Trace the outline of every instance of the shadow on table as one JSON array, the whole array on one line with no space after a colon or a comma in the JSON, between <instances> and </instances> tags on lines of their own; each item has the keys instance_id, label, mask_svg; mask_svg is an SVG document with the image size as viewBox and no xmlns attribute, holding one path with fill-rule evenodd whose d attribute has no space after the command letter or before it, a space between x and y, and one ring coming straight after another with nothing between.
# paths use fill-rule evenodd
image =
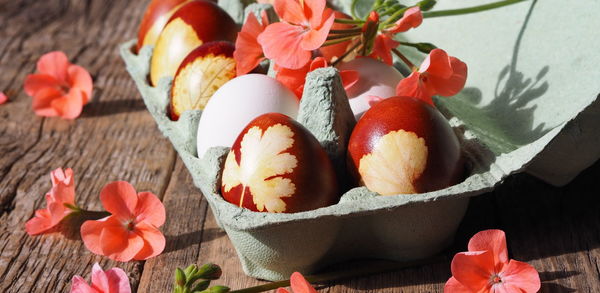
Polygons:
<instances>
[{"instance_id":1,"label":"shadow on table","mask_svg":"<svg viewBox=\"0 0 600 293\"><path fill-rule=\"evenodd\" d=\"M142 111L146 109L145 105L140 98L134 98L132 99L123 99L104 101L95 99L85 106L81 115L82 118L95 117L107 116L115 114L135 112ZM100 96L100 94L96 92L95 96Z\"/></svg>"},{"instance_id":2,"label":"shadow on table","mask_svg":"<svg viewBox=\"0 0 600 293\"><path fill-rule=\"evenodd\" d=\"M216 228L207 228L202 231L189 232L177 235L166 235L166 245L164 253L175 251L189 247L189 246L201 243L206 243L211 241L225 236L225 232L223 230Z\"/></svg>"}]
</instances>

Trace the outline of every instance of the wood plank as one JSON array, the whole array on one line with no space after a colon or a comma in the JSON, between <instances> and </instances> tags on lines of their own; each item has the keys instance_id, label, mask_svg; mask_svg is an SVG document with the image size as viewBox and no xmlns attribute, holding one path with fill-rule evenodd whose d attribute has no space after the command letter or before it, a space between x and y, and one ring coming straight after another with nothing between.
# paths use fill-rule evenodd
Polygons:
<instances>
[{"instance_id":1,"label":"wood plank","mask_svg":"<svg viewBox=\"0 0 600 293\"><path fill-rule=\"evenodd\" d=\"M201 243L207 241L204 228L204 220L206 215L207 205L200 192L194 185L191 177L180 158L177 160L172 179L165 193L163 200L167 213L167 219L165 225L161 228L167 239L167 244L164 252L160 255L145 262L138 292L172 292L173 274L177 267L184 268L191 264L197 263Z\"/></svg>"},{"instance_id":2,"label":"wood plank","mask_svg":"<svg viewBox=\"0 0 600 293\"><path fill-rule=\"evenodd\" d=\"M149 114L145 112L136 89L126 72L118 54L117 45L135 36L139 19L146 5L146 1L27 1L11 4L6 1L1 2L0 19L11 19L5 32L11 38L2 43L2 67L6 66L10 74L3 73L0 77L2 89L14 89L18 93L10 96L15 100L0 107L1 116L7 119L0 127L3 136L0 149L4 151L0 164L3 179L0 184L3 212L0 218L0 292L68 292L71 277L76 274L89 278L92 264L97 261L105 268L116 266L123 267L128 273L135 289L138 284L143 266L142 262L117 263L90 253L83 245L76 230L34 237L28 237L23 228L25 221L32 217L34 210L45 205L43 196L50 188L49 172L56 167L73 167L76 175L77 203L85 209L100 210L99 192L106 183L116 180L128 180L140 191L149 190L161 196L167 186L175 161L175 154L169 142L161 136ZM94 75L95 91L93 102L84 108L84 114L75 121L67 121L56 118L43 119L36 117L30 109L30 99L21 90L24 75L34 72L35 62L40 55L51 50L64 50L72 61L87 68Z\"/></svg>"}]
</instances>

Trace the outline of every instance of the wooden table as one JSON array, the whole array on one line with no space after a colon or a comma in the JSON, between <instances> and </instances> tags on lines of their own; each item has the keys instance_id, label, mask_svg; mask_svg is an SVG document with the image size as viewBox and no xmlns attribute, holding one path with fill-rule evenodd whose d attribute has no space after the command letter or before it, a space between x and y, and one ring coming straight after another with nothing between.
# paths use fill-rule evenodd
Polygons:
<instances>
[{"instance_id":1,"label":"wooden table","mask_svg":"<svg viewBox=\"0 0 600 293\"><path fill-rule=\"evenodd\" d=\"M11 101L0 108L0 292L68 292L72 275L80 275L89 280L92 264L98 261L105 270L116 265L127 271L132 285L139 292L170 292L174 268L194 263L214 262L222 266L224 273L219 283L237 289L262 283L244 275L234 250L224 232L218 228L206 203L168 141L161 135L144 106L118 55L117 45L135 37L141 16L148 1L52 0L0 0L0 90L10 95ZM600 162L578 176L571 184L561 188L552 187L528 175L512 176L494 192L473 199L453 245L446 253L446 260L430 265L325 284L320 292L439 292L450 275L450 261L454 253L466 250L466 244L471 235L483 229L498 228L506 230L511 257L532 264L540 272L543 292L600 292ZM162 230L167 238L167 247L161 255L150 260L118 263L89 252L82 243L77 230L68 227L47 235L31 237L24 232L24 223L33 216L34 210L45 206L44 195L50 188L49 172L58 167L72 167L76 173L77 204L88 210L101 210L99 192L106 183L116 180L128 180L140 191L147 190L154 192L164 201L168 216ZM31 110L31 99L24 94L22 87L25 76L34 72L36 61L44 52L64 50L72 61L89 69L95 80L93 101L85 107L82 116L74 121L36 117Z\"/></svg>"}]
</instances>

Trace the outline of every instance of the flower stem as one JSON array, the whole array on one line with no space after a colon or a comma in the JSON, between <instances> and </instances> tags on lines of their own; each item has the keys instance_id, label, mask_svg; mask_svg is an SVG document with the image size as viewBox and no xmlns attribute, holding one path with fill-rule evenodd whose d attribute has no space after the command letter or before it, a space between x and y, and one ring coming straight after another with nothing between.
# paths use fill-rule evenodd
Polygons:
<instances>
[{"instance_id":1,"label":"flower stem","mask_svg":"<svg viewBox=\"0 0 600 293\"><path fill-rule=\"evenodd\" d=\"M339 271L309 276L306 277L306 280L311 283L320 283L338 280L365 276L375 274L395 271L406 268L428 264L437 263L445 260L446 258L440 255L434 257L422 260L403 262L383 262L376 266L364 266L344 271ZM283 281L273 282L257 286L243 289L230 291L229 293L254 293L267 291L291 285L289 280L285 280Z\"/></svg>"},{"instance_id":2,"label":"flower stem","mask_svg":"<svg viewBox=\"0 0 600 293\"><path fill-rule=\"evenodd\" d=\"M320 47L324 47L334 45L348 41L349 41L355 38L355 36L348 36L350 37L346 37L338 39L329 39Z\"/></svg>"},{"instance_id":3,"label":"flower stem","mask_svg":"<svg viewBox=\"0 0 600 293\"><path fill-rule=\"evenodd\" d=\"M363 20L347 19L339 18L337 18L333 21L337 23L348 24L358 24L362 25L364 22Z\"/></svg>"},{"instance_id":4,"label":"flower stem","mask_svg":"<svg viewBox=\"0 0 600 293\"><path fill-rule=\"evenodd\" d=\"M331 35L326 38L327 41L331 40L335 40L342 39L350 38L350 39L360 35L360 33L350 33L352 34L338 35Z\"/></svg>"},{"instance_id":5,"label":"flower stem","mask_svg":"<svg viewBox=\"0 0 600 293\"><path fill-rule=\"evenodd\" d=\"M475 13L493 9L526 1L528 0L504 0L483 5L451 10L444 10L427 12L423 12L423 17L428 18L446 16L450 16L466 14Z\"/></svg>"},{"instance_id":6,"label":"flower stem","mask_svg":"<svg viewBox=\"0 0 600 293\"><path fill-rule=\"evenodd\" d=\"M334 67L346 57L354 50L359 46L363 43L362 42L358 42L354 45L342 55L330 65L333 67Z\"/></svg>"},{"instance_id":7,"label":"flower stem","mask_svg":"<svg viewBox=\"0 0 600 293\"><path fill-rule=\"evenodd\" d=\"M394 48L392 51L394 53L409 67L411 71L417 68L411 61L398 50Z\"/></svg>"},{"instance_id":8,"label":"flower stem","mask_svg":"<svg viewBox=\"0 0 600 293\"><path fill-rule=\"evenodd\" d=\"M352 28L352 29L334 30L333 29L329 31L329 33L334 34L344 34L342 35L353 33L362 33L362 28Z\"/></svg>"}]
</instances>

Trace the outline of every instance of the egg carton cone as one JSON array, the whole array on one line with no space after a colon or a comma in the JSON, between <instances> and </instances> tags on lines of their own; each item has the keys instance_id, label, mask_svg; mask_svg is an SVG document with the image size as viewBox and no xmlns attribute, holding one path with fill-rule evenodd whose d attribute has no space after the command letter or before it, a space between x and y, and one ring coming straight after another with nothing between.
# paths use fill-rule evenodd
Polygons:
<instances>
[{"instance_id":1,"label":"egg carton cone","mask_svg":"<svg viewBox=\"0 0 600 293\"><path fill-rule=\"evenodd\" d=\"M185 111L178 121L171 121L167 114L171 81L166 77L154 88L148 83L149 63L152 53L151 46L144 47L137 55L132 49L137 41L133 40L120 45L120 53L150 112L162 133L170 140L209 204L218 223L226 232L235 247L246 275L267 280L284 280L295 270L309 275L333 263L360 258L377 258L405 261L428 257L444 249L451 241L467 207L469 198L490 191L511 174L527 170L555 184L563 184L598 158L599 133L595 128L599 121L597 97L600 92L600 56L591 48L600 48L600 38L594 37L600 21L591 14L600 8L600 3L566 3L556 0L547 0L536 3L532 1L484 13L448 18L427 19L421 27L406 35L407 40L417 41L430 40L469 65L469 78L464 91L452 98L436 99L436 106L448 119L460 141L468 171L463 182L441 190L426 193L380 196L363 187L353 188L343 194L337 204L310 211L289 214L254 212L226 202L220 195L220 180L223 166L229 147L210 148L202 158L198 158L196 149L197 127L202 111ZM336 69L323 67L308 74L297 120L313 133L328 153L339 173L344 169L346 143L354 123L347 98ZM447 9L472 5L468 0L443 1L435 9ZM238 24L243 21L243 7L230 1L219 1L224 8L236 10ZM421 55L401 48L410 58L423 59ZM565 18L560 15L579 16ZM337 4L347 7L343 1Z\"/></svg>"}]
</instances>

